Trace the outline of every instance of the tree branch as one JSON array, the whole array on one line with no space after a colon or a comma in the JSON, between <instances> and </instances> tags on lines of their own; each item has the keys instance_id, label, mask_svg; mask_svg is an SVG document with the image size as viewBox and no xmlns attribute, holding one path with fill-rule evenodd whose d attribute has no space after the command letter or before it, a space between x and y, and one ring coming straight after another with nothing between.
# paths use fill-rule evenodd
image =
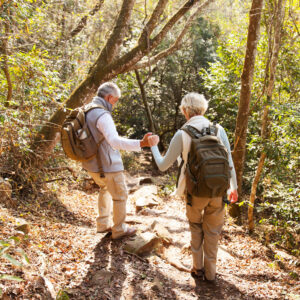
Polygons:
<instances>
[{"instance_id":1,"label":"tree branch","mask_svg":"<svg viewBox=\"0 0 300 300\"><path fill-rule=\"evenodd\" d=\"M142 99L148 120L149 124L149 130L154 133L155 133L155 128L153 119L151 111L148 104L147 99L145 88L145 83L143 83L140 76L138 71L136 69L135 72L136 77L140 90ZM148 79L150 77L149 75Z\"/></svg>"},{"instance_id":2,"label":"tree branch","mask_svg":"<svg viewBox=\"0 0 300 300\"><path fill-rule=\"evenodd\" d=\"M132 10L136 0L124 0L115 26L105 46L102 50L90 72L91 73L94 68L98 69L100 65L103 66L111 63L118 53L121 44L127 31L128 26L130 19Z\"/></svg>"},{"instance_id":3,"label":"tree branch","mask_svg":"<svg viewBox=\"0 0 300 300\"><path fill-rule=\"evenodd\" d=\"M86 26L87 22L89 16L93 16L95 13L99 11L102 6L104 2L104 0L99 0L97 4L94 7L88 14L81 18L81 19L77 25L71 32L67 38L67 40L68 40L74 37L80 32L81 32L84 27Z\"/></svg>"},{"instance_id":4,"label":"tree branch","mask_svg":"<svg viewBox=\"0 0 300 300\"><path fill-rule=\"evenodd\" d=\"M192 8L194 4L198 3L201 0L188 0L173 16L162 29L154 38L150 40L150 46L147 42L143 41L130 51L118 59L114 61L103 69L99 71L99 73L95 76L101 76L101 73L108 74L102 80L108 80L114 77L118 74L124 73L132 69L135 64L148 53L158 46L160 42L161 42L168 32L176 23L188 10ZM207 0L212 1L214 0Z\"/></svg>"},{"instance_id":5,"label":"tree branch","mask_svg":"<svg viewBox=\"0 0 300 300\"><path fill-rule=\"evenodd\" d=\"M138 44L140 44L144 42L149 42L149 40L150 36L154 29L156 25L168 2L168 0L159 0L159 1L152 14L149 20L145 26L141 35L139 39Z\"/></svg>"},{"instance_id":6,"label":"tree branch","mask_svg":"<svg viewBox=\"0 0 300 300\"><path fill-rule=\"evenodd\" d=\"M262 118L261 135L263 141L266 141L270 137L269 126L270 122L269 117L269 109L271 102L274 86L276 69L281 42L281 37L284 18L285 12L285 6L286 0L278 0L274 15L275 20L274 24L273 21L270 25L274 30L274 36L270 36L269 51L270 62L267 66L265 77L267 78L268 84L266 91L267 100L264 106ZM256 195L257 188L263 169L264 163L267 157L267 152L265 146L263 146L262 152L259 160L254 179L252 183L251 192L249 200L250 204L248 208L248 222L249 232L253 231L255 223L254 224L253 212ZM270 35L271 30L267 31Z\"/></svg>"},{"instance_id":7,"label":"tree branch","mask_svg":"<svg viewBox=\"0 0 300 300\"><path fill-rule=\"evenodd\" d=\"M216 0L207 0L207 1L200 5L196 11L191 15L184 26L183 30L181 32L178 36L174 43L168 48L162 51L151 58L147 60L142 61L136 64L132 69L135 70L142 68L144 68L149 65L152 65L156 63L163 58L171 54L177 50L181 47L181 43L191 24L199 13L211 3L215 1Z\"/></svg>"},{"instance_id":8,"label":"tree branch","mask_svg":"<svg viewBox=\"0 0 300 300\"><path fill-rule=\"evenodd\" d=\"M170 30L182 16L186 14L186 12L190 10L195 4L199 2L199 0L188 0L171 18L162 29L150 42L151 42L150 46L151 50L152 50L158 46L158 45ZM207 0L209 1L211 0Z\"/></svg>"}]
</instances>

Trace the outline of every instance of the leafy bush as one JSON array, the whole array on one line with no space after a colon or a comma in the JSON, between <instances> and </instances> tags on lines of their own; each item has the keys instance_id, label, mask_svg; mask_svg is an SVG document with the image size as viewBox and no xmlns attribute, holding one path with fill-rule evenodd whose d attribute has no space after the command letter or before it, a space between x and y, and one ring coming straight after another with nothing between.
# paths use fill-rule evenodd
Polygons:
<instances>
[{"instance_id":1,"label":"leafy bush","mask_svg":"<svg viewBox=\"0 0 300 300\"><path fill-rule=\"evenodd\" d=\"M30 263L28 258L26 254L23 249L19 247L22 241L19 237L15 236L13 236L6 240L0 240L0 259L5 261L12 265L13 266L18 268L22 268L24 264L26 265ZM19 282L24 280L21 277L13 275L7 274L0 274L0 280L6 280L19 281ZM2 292L0 288L0 297Z\"/></svg>"}]
</instances>

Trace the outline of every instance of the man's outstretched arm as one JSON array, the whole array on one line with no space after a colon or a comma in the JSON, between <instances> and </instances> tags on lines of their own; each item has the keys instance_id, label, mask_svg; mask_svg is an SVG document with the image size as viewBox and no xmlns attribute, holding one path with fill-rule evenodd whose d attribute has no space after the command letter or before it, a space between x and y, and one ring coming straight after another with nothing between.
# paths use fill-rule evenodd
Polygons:
<instances>
[{"instance_id":1,"label":"man's outstretched arm","mask_svg":"<svg viewBox=\"0 0 300 300\"><path fill-rule=\"evenodd\" d=\"M110 114L106 113L105 114L101 116L98 120L96 125L98 130L102 133L107 142L109 143L111 147L118 150L135 151L140 151L142 147L149 147L148 141L148 137L153 134L151 133L146 134L142 140L124 138L119 136L116 127L112 118Z\"/></svg>"}]
</instances>

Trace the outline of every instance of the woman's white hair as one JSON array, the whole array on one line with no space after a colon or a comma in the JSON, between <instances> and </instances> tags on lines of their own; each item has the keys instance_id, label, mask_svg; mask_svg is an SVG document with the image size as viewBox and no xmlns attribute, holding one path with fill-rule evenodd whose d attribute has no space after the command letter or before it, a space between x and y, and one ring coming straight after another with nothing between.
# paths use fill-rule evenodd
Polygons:
<instances>
[{"instance_id":1,"label":"woman's white hair","mask_svg":"<svg viewBox=\"0 0 300 300\"><path fill-rule=\"evenodd\" d=\"M197 115L204 115L208 107L208 102L205 98L204 95L193 92L184 96L181 102L180 109L183 114L183 109L190 118Z\"/></svg>"},{"instance_id":2,"label":"woman's white hair","mask_svg":"<svg viewBox=\"0 0 300 300\"><path fill-rule=\"evenodd\" d=\"M104 82L98 89L97 94L98 96L103 98L108 95L112 95L112 96L120 98L121 96L121 92L119 88L115 83L111 82Z\"/></svg>"}]
</instances>

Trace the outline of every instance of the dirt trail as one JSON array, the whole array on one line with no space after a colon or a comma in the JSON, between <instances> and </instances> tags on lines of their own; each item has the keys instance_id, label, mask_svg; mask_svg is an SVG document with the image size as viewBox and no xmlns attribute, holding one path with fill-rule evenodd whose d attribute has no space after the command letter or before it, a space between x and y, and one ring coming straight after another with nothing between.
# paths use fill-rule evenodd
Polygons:
<instances>
[{"instance_id":1,"label":"dirt trail","mask_svg":"<svg viewBox=\"0 0 300 300\"><path fill-rule=\"evenodd\" d=\"M113 242L108 234L96 233L94 224L98 192L96 188L85 190L79 189L80 185L73 182L72 185L59 186L59 190L55 192L56 197L39 204L27 202L22 204L18 210L8 210L0 206L0 219L5 220L1 229L4 237L14 235L14 226L18 223L26 222L30 224L29 240L23 247L31 261L31 265L17 274L26 279L21 283L7 282L1 287L9 299L50 299L61 290L66 291L70 299L214 299L298 299L297 282L289 275L293 257L284 255L280 258L281 264L274 263L275 252L259 243L246 234L244 229L227 222L222 233L217 268L217 280L214 286L202 281L196 281L186 272L180 271L165 260L153 253L142 259L125 252L122 248L127 239ZM137 213L133 202L129 199L127 223L137 228L139 233L151 231L150 227L154 220L168 229L172 243L166 250L167 257L176 260L189 269L191 265L191 256L189 248L190 235L185 215L185 204L169 196L161 195L158 207L144 209ZM162 186L165 178L156 177L155 181ZM2 264L1 273L8 266Z\"/></svg>"}]
</instances>

